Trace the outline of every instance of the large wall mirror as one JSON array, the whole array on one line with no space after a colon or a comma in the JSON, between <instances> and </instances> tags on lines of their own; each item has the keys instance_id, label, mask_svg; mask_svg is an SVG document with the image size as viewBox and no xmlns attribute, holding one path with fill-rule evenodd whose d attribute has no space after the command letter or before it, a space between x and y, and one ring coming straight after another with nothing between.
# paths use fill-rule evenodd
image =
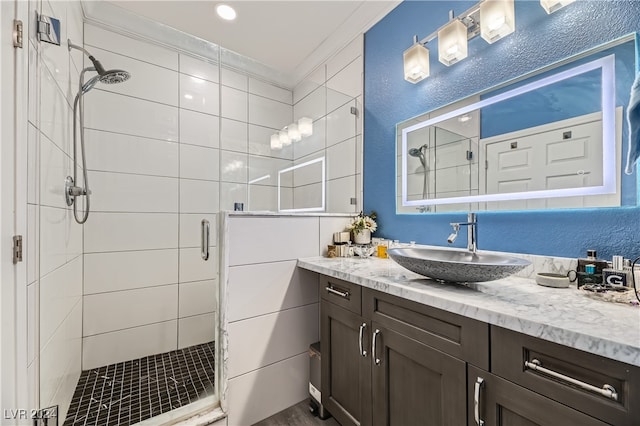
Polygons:
<instances>
[{"instance_id":1,"label":"large wall mirror","mask_svg":"<svg viewBox=\"0 0 640 426\"><path fill-rule=\"evenodd\" d=\"M397 213L416 213L470 210L514 210L611 207L637 204L636 177L622 174L623 148L626 144L627 130L623 119L635 73L635 35L630 35L599 48L566 60L437 110L407 120L397 125Z\"/></svg>"}]
</instances>

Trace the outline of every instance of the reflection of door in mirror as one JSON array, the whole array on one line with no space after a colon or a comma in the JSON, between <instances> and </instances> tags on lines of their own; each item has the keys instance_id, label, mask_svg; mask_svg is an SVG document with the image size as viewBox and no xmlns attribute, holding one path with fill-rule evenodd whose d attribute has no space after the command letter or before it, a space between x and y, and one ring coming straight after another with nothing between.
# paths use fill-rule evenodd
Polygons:
<instances>
[{"instance_id":1,"label":"reflection of door in mirror","mask_svg":"<svg viewBox=\"0 0 640 426\"><path fill-rule=\"evenodd\" d=\"M602 185L603 181L602 158L602 114L598 112L531 128L481 140L484 158L484 166L480 172L480 194L504 193L597 186ZM572 197L560 200L554 198L550 199L508 200L486 203L486 209L524 209L566 207L592 207L615 206L620 204L619 193L595 195L588 197ZM620 123L617 119L616 134L621 135ZM616 154L616 164L620 164L620 149ZM621 140L616 140L616 146L621 147Z\"/></svg>"}]
</instances>

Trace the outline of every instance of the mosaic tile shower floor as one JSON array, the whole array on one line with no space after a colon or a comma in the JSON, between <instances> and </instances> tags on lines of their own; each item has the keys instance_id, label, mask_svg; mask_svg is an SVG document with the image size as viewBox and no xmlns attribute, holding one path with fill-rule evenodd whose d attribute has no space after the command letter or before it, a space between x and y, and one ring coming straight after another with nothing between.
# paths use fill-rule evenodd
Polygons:
<instances>
[{"instance_id":1,"label":"mosaic tile shower floor","mask_svg":"<svg viewBox=\"0 0 640 426\"><path fill-rule=\"evenodd\" d=\"M172 410L214 394L214 341L204 344L84 371L80 377L63 426L118 426L130 425Z\"/></svg>"}]
</instances>

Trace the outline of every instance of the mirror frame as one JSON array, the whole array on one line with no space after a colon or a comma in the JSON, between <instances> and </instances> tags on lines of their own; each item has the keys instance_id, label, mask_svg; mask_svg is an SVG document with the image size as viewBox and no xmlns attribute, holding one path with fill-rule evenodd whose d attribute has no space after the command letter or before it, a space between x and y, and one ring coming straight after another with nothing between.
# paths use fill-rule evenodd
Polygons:
<instances>
[{"instance_id":1,"label":"mirror frame","mask_svg":"<svg viewBox=\"0 0 640 426\"><path fill-rule=\"evenodd\" d=\"M615 160L616 156L615 107L615 55L612 54L552 75L490 97L474 103L402 129L402 168L401 172L402 184L402 206L424 206L510 200L553 198L572 196L580 196L615 193L617 180ZM603 181L602 185L578 188L573 188L492 194L488 194L423 200L408 200L407 136L409 132L433 125L441 122L499 102L537 89L597 69L601 69L601 85L603 140ZM539 74L538 70L512 82L521 81Z\"/></svg>"}]
</instances>

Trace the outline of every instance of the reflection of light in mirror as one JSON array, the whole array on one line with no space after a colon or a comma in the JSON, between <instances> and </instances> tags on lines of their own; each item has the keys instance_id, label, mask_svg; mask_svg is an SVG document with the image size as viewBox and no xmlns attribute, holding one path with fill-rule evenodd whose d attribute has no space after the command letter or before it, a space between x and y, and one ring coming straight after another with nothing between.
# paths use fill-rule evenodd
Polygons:
<instances>
[{"instance_id":1,"label":"reflection of light in mirror","mask_svg":"<svg viewBox=\"0 0 640 426\"><path fill-rule=\"evenodd\" d=\"M234 160L225 166L224 171L225 172L227 173L239 170L244 166L243 162L239 160Z\"/></svg>"},{"instance_id":2,"label":"reflection of light in mirror","mask_svg":"<svg viewBox=\"0 0 640 426\"><path fill-rule=\"evenodd\" d=\"M614 69L615 55L605 57L589 62L504 92L420 123L402 129L402 152L408 152L408 136L410 132L432 126L446 120L467 115L472 112L504 100L510 99L520 95L597 69L601 69L601 83L603 144L602 163L603 180L601 186L581 187L492 194L421 200L409 200L407 178L408 172L407 155L402 155L402 206L436 205L445 204L542 198L554 198L572 196L581 196L601 194L610 194L616 192L615 132L615 74Z\"/></svg>"},{"instance_id":3,"label":"reflection of light in mirror","mask_svg":"<svg viewBox=\"0 0 640 426\"><path fill-rule=\"evenodd\" d=\"M277 184L278 208L278 212L300 212L323 211L325 210L326 196L326 181L325 158L324 156L312 160L283 169L278 171L278 186ZM321 173L321 206L316 207L284 209L281 208L281 183L282 175L289 172L316 164L316 163L320 163Z\"/></svg>"},{"instance_id":4,"label":"reflection of light in mirror","mask_svg":"<svg viewBox=\"0 0 640 426\"><path fill-rule=\"evenodd\" d=\"M254 184L264 180L270 179L272 177L268 174L264 176L262 176L260 177L249 181L248 184Z\"/></svg>"},{"instance_id":5,"label":"reflection of light in mirror","mask_svg":"<svg viewBox=\"0 0 640 426\"><path fill-rule=\"evenodd\" d=\"M282 149L283 145L281 141L280 140L279 134L272 134L270 138L270 148L273 150L278 150Z\"/></svg>"}]
</instances>

